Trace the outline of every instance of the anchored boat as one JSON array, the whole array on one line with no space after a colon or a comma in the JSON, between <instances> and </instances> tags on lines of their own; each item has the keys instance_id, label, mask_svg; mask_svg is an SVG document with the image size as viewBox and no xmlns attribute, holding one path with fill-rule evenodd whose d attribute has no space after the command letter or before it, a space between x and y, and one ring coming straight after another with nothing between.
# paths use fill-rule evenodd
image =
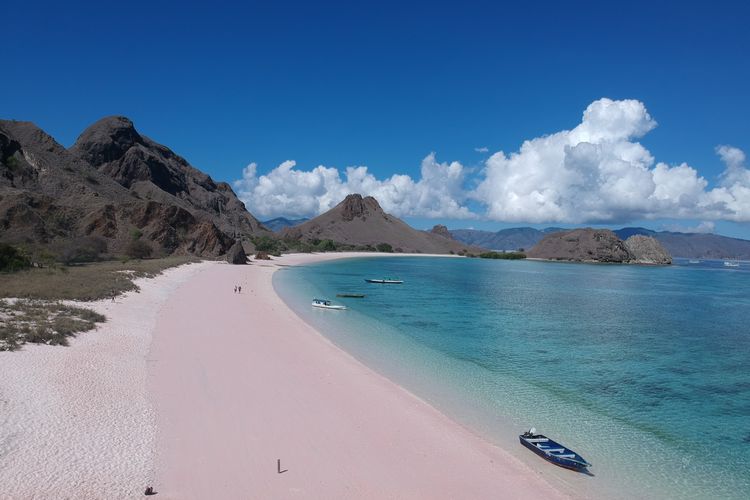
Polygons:
<instances>
[{"instance_id":1,"label":"anchored boat","mask_svg":"<svg viewBox=\"0 0 750 500\"><path fill-rule=\"evenodd\" d=\"M543 458L559 466L581 472L586 471L591 465L585 459L575 452L543 435L537 434L535 428L531 428L530 430L519 436L521 444L528 448Z\"/></svg>"},{"instance_id":2,"label":"anchored boat","mask_svg":"<svg viewBox=\"0 0 750 500\"><path fill-rule=\"evenodd\" d=\"M318 298L312 300L312 306L325 309L338 310L344 310L348 308L342 305L333 304L330 300L322 299L316 299Z\"/></svg>"},{"instance_id":3,"label":"anchored boat","mask_svg":"<svg viewBox=\"0 0 750 500\"><path fill-rule=\"evenodd\" d=\"M365 279L365 281L369 283L384 284L403 284L403 280L401 280L397 278L389 278L385 277L387 278L377 279Z\"/></svg>"},{"instance_id":4,"label":"anchored boat","mask_svg":"<svg viewBox=\"0 0 750 500\"><path fill-rule=\"evenodd\" d=\"M342 293L341 293L336 295L338 296L336 297L349 298L364 298L365 294Z\"/></svg>"}]
</instances>

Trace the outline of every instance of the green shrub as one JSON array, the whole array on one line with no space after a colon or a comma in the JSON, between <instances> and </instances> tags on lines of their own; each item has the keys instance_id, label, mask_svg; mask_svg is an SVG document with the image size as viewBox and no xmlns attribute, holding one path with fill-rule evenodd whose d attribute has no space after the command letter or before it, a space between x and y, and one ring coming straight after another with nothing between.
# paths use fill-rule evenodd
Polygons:
<instances>
[{"instance_id":1,"label":"green shrub","mask_svg":"<svg viewBox=\"0 0 750 500\"><path fill-rule=\"evenodd\" d=\"M319 242L317 246L318 250L321 251L325 252L330 251L336 251L337 247L336 243L332 240L328 239L329 240L324 240Z\"/></svg>"},{"instance_id":2,"label":"green shrub","mask_svg":"<svg viewBox=\"0 0 750 500\"><path fill-rule=\"evenodd\" d=\"M31 267L31 262L28 257L12 246L0 243L0 272L14 272Z\"/></svg>"},{"instance_id":3,"label":"green shrub","mask_svg":"<svg viewBox=\"0 0 750 500\"><path fill-rule=\"evenodd\" d=\"M486 252L479 255L480 258L491 259L518 260L527 258L525 254L521 252L496 252L492 251L490 252Z\"/></svg>"},{"instance_id":4,"label":"green shrub","mask_svg":"<svg viewBox=\"0 0 750 500\"><path fill-rule=\"evenodd\" d=\"M383 252L392 253L393 249L391 245L387 243L381 243L376 246L377 251L379 252Z\"/></svg>"},{"instance_id":5,"label":"green shrub","mask_svg":"<svg viewBox=\"0 0 750 500\"><path fill-rule=\"evenodd\" d=\"M275 255L279 255L285 248L284 244L280 240L267 236L257 237L251 239L255 247L256 251L262 252L266 252Z\"/></svg>"}]
</instances>

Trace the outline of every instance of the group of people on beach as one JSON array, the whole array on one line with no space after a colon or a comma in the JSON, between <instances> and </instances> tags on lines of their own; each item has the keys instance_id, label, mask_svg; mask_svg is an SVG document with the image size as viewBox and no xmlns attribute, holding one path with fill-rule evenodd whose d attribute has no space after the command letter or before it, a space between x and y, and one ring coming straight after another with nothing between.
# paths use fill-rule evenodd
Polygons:
<instances>
[{"instance_id":1,"label":"group of people on beach","mask_svg":"<svg viewBox=\"0 0 750 500\"><path fill-rule=\"evenodd\" d=\"M235 285L234 289L234 293L241 293L242 288L241 285Z\"/></svg>"}]
</instances>

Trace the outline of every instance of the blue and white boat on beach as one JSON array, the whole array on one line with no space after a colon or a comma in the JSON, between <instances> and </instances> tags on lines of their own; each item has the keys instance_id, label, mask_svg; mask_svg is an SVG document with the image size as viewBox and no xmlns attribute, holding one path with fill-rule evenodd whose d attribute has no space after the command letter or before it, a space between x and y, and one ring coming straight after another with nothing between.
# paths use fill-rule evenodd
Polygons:
<instances>
[{"instance_id":1,"label":"blue and white boat on beach","mask_svg":"<svg viewBox=\"0 0 750 500\"><path fill-rule=\"evenodd\" d=\"M378 279L366 279L364 280L368 283L385 284L403 284L403 280L398 279L400 278L396 278L384 277L386 278Z\"/></svg>"},{"instance_id":2,"label":"blue and white boat on beach","mask_svg":"<svg viewBox=\"0 0 750 500\"><path fill-rule=\"evenodd\" d=\"M521 444L528 448L543 458L559 466L581 472L587 471L591 464L587 462L584 458L575 452L543 435L537 434L535 428L531 428L530 430L519 436Z\"/></svg>"},{"instance_id":3,"label":"blue and white boat on beach","mask_svg":"<svg viewBox=\"0 0 750 500\"><path fill-rule=\"evenodd\" d=\"M312 302L312 306L319 308L333 310L347 310L346 306L334 304L330 301L331 300L314 298Z\"/></svg>"}]
</instances>

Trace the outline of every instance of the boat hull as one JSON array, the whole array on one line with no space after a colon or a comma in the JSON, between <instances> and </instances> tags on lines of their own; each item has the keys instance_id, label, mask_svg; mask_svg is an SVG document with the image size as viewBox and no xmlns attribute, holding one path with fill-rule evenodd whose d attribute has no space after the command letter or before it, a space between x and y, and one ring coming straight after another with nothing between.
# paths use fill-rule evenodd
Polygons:
<instances>
[{"instance_id":1,"label":"boat hull","mask_svg":"<svg viewBox=\"0 0 750 500\"><path fill-rule=\"evenodd\" d=\"M365 279L365 282L369 283L382 284L403 284L403 280L392 280L372 279Z\"/></svg>"},{"instance_id":2,"label":"boat hull","mask_svg":"<svg viewBox=\"0 0 750 500\"><path fill-rule=\"evenodd\" d=\"M317 308L331 310L346 310L346 306L331 306L319 305L313 304L312 306Z\"/></svg>"},{"instance_id":3,"label":"boat hull","mask_svg":"<svg viewBox=\"0 0 750 500\"><path fill-rule=\"evenodd\" d=\"M588 470L589 464L578 454L560 444L546 438L545 444L554 449L564 449L563 454L567 455L572 454L575 461L560 458L553 454L546 452L538 447L534 443L527 441L522 434L519 438L520 443L547 461L561 467L578 472L584 472ZM536 438L544 438L544 436L533 436Z\"/></svg>"}]
</instances>

